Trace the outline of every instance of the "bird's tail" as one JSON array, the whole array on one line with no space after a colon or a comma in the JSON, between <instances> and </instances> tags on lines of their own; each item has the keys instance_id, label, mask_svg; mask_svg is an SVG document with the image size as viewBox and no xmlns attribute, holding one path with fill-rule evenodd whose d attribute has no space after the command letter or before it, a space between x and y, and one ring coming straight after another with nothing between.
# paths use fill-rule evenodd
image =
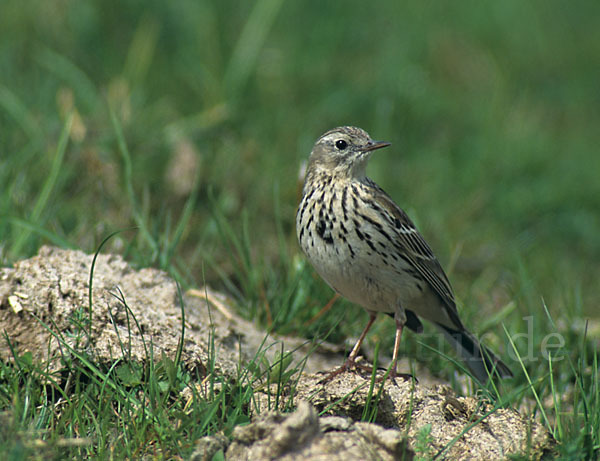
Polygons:
<instances>
[{"instance_id":1,"label":"bird's tail","mask_svg":"<svg viewBox=\"0 0 600 461\"><path fill-rule=\"evenodd\" d=\"M458 330L453 329L440 324L436 324L444 333L446 338L455 348L471 372L481 383L486 384L490 376L504 378L508 378L513 377L513 374L506 364L490 350L484 346L469 332L466 329Z\"/></svg>"}]
</instances>

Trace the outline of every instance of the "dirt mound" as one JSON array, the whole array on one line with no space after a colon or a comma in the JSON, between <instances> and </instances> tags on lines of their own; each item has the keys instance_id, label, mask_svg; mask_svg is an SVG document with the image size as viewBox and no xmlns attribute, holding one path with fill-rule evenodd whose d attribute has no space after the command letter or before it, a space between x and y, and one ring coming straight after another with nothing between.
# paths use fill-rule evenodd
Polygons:
<instances>
[{"instance_id":1,"label":"dirt mound","mask_svg":"<svg viewBox=\"0 0 600 461\"><path fill-rule=\"evenodd\" d=\"M342 362L335 347L326 344L314 345L296 338L272 337L228 309L226 297L205 288L184 296L185 316L185 340L181 359L187 368L205 373L213 341L217 373L235 380L239 363L247 363L261 351L272 361L281 349L294 350L293 363L304 362L304 373L283 390L274 391L266 384L256 391L257 409L263 410L250 425L235 429L232 442L216 435L199 440L195 459L207 459L218 449L226 450L226 459L362 459L375 456L381 459L411 459L414 450L431 457L441 452L449 459L503 459L518 453L537 460L552 446L552 439L543 427L513 410L493 408L490 404L468 397L459 397L448 387L437 385L419 372L419 383L399 379L370 391L370 378L351 373L342 374L326 385L320 385L318 371L331 369ZM164 355L175 358L182 331L182 309L176 284L166 273L153 269L134 270L118 255L98 255L94 269L91 313L89 298L89 282L93 256L77 251L43 247L37 256L0 270L0 331L9 338L0 340L0 358L11 361L11 347L19 354L29 351L37 361L48 361L53 370L61 369L61 355L69 353L57 338L72 347L85 348L87 353L99 362L111 363L117 356L136 361L146 361L150 344L155 358ZM278 392L289 409L306 400L293 414L265 411L273 406L270 391ZM375 423L357 423L368 412L374 416ZM318 418L315 410L326 414Z\"/></svg>"}]
</instances>

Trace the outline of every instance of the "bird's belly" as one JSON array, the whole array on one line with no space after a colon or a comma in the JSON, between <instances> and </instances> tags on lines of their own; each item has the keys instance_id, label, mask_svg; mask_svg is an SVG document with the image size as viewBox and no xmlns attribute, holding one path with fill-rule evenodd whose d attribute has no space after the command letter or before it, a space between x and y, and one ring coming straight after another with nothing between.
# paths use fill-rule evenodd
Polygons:
<instances>
[{"instance_id":1,"label":"bird's belly","mask_svg":"<svg viewBox=\"0 0 600 461\"><path fill-rule=\"evenodd\" d=\"M369 311L393 313L398 305L406 307L412 304L423 295L412 278L399 267L382 266L378 259L373 258L353 256L348 249L340 246L324 246L315 251L314 247L304 249L314 268L325 281L337 292L350 301L362 306Z\"/></svg>"},{"instance_id":2,"label":"bird's belly","mask_svg":"<svg viewBox=\"0 0 600 461\"><path fill-rule=\"evenodd\" d=\"M313 266L322 278L337 292L347 299L373 312L395 312L399 306L409 309L414 309L424 301L423 294L429 290L422 279L415 279L415 271L402 256L393 242L393 229L385 230L389 223L383 219L378 221L361 215L356 200L356 192L351 186L323 191L317 189L306 191L297 213L296 228L300 245Z\"/></svg>"}]
</instances>

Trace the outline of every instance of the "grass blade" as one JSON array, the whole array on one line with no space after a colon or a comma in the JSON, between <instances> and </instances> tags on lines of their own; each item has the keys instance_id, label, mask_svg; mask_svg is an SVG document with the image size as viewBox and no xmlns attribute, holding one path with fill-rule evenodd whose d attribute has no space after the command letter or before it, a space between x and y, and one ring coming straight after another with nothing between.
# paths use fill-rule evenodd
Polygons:
<instances>
[{"instance_id":1,"label":"grass blade","mask_svg":"<svg viewBox=\"0 0 600 461\"><path fill-rule=\"evenodd\" d=\"M30 222L34 225L38 224L42 213L45 208L57 182L58 176L61 170L71 130L73 119L72 111L66 118L52 162L51 168L47 178L37 199L30 216ZM30 230L27 229L18 235L11 249L12 255L19 255L23 247L27 242L31 234Z\"/></svg>"},{"instance_id":2,"label":"grass blade","mask_svg":"<svg viewBox=\"0 0 600 461\"><path fill-rule=\"evenodd\" d=\"M282 0L259 0L255 4L241 33L231 57L230 61L225 74L225 86L229 96L235 98L243 88L255 68L259 53L266 39L268 33L283 2Z\"/></svg>"}]
</instances>

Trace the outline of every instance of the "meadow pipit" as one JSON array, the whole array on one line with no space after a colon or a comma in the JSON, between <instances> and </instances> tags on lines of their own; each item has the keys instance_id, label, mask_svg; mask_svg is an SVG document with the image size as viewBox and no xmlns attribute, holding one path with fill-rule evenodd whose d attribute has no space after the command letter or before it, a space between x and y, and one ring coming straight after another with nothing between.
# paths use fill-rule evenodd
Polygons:
<instances>
[{"instance_id":1,"label":"meadow pipit","mask_svg":"<svg viewBox=\"0 0 600 461\"><path fill-rule=\"evenodd\" d=\"M457 350L475 377L482 383L487 382L489 376L512 377L511 371L496 355L482 345L464 326L459 317L452 288L445 273L429 246L408 217L379 186L366 176L366 165L373 151L391 145L387 142L375 141L362 129L348 126L333 129L322 135L315 144L309 159L301 201L296 215L296 229L300 245L317 272L334 290L352 302L361 305L370 315L369 321L343 366L331 373L326 380L354 366L361 344L379 312L393 315L397 326L390 375L395 376L402 330L405 326L416 332L422 332L421 317L434 323Z\"/></svg>"}]
</instances>

